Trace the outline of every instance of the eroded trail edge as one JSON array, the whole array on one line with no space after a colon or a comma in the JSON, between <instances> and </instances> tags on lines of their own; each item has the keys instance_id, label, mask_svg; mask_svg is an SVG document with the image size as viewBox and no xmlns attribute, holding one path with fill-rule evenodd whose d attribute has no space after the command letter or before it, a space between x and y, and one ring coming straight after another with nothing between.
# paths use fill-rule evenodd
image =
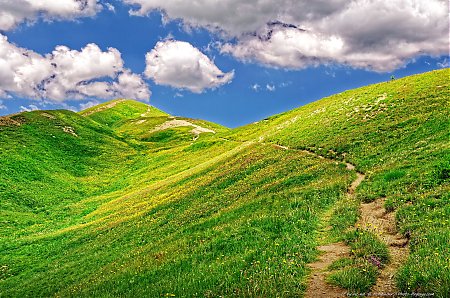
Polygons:
<instances>
[{"instance_id":1,"label":"eroded trail edge","mask_svg":"<svg viewBox=\"0 0 450 298\"><path fill-rule=\"evenodd\" d=\"M312 274L309 279L307 289L305 293L305 297L310 298L328 298L347 297L347 291L339 287L330 284L326 282L327 272L328 274L328 268L331 264L339 259L350 255L350 248L342 242L336 242L316 247L321 253L321 255L317 261L308 265L312 271ZM356 189L362 182L365 178L364 173L356 172L356 177L352 182L348 188L346 194L348 198L353 199L355 194ZM283 150L293 150L300 151L311 154L323 159L334 160L323 156L308 150L303 150L291 149L288 147L276 144L271 144L276 148ZM356 166L350 163L346 163L346 169L350 171L356 171ZM262 142L264 140L260 138L260 143L267 144ZM331 214L325 214L326 218Z\"/></svg>"},{"instance_id":2,"label":"eroded trail edge","mask_svg":"<svg viewBox=\"0 0 450 298\"><path fill-rule=\"evenodd\" d=\"M400 234L397 231L395 223L395 213L393 212L388 213L384 207L385 198L381 198L369 203L363 203L360 207L361 216L358 225L364 228L373 230L383 242L387 245L389 252L390 262L383 267L377 279L376 283L372 288L372 293L377 294L375 293L393 294L399 292L396 287L394 278L397 271L401 264L405 262L408 257L409 253L408 243L409 239L405 238Z\"/></svg>"},{"instance_id":3,"label":"eroded trail edge","mask_svg":"<svg viewBox=\"0 0 450 298\"><path fill-rule=\"evenodd\" d=\"M328 271L328 267L334 262L343 257L349 256L350 252L350 248L342 242L337 242L320 246L317 248L321 253L321 255L317 261L308 265L313 270L309 280L308 287L305 293L305 297L309 298L324 297L328 297L332 298L339 297L347 297L347 291L339 287L330 284L326 282L326 279ZM356 171L357 176L348 187L346 195L351 198L354 197L355 191L364 179L365 175ZM355 166L349 163L346 163L347 170L355 170Z\"/></svg>"},{"instance_id":4,"label":"eroded trail edge","mask_svg":"<svg viewBox=\"0 0 450 298\"><path fill-rule=\"evenodd\" d=\"M400 266L407 258L409 254L408 243L409 239L407 239L397 232L395 221L395 212L389 212L384 208L385 198L381 198L369 203L362 203L360 206L360 218L357 225L366 228L375 229L375 232L388 247L390 258L390 262L383 267L378 275L376 283L371 290L371 294L393 294L397 292L394 278L397 271ZM322 253L317 261L308 265L312 271L305 294L306 298L326 298L347 297L347 290L330 284L326 282L326 278L329 272L328 267L334 262L341 258L350 256L350 248L342 242L336 242L316 247ZM356 177L351 183L347 190L346 195L349 199L354 199L356 189L362 183L366 176L362 173L357 171L355 165L346 162L346 169L350 171L356 171ZM276 148L282 150L289 150L300 151L311 154L323 159L334 160L323 156L308 150L294 149L281 145L263 142L264 138L260 138L259 143L266 145L271 145ZM331 209L324 217L324 223L329 221L325 219L330 216ZM371 298L373 295L366 293Z\"/></svg>"}]
</instances>

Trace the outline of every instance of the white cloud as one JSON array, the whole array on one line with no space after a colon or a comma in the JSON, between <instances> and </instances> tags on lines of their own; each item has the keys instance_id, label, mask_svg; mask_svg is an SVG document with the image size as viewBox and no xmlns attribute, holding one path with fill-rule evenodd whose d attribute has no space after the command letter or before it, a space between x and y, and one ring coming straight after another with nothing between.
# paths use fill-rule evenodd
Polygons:
<instances>
[{"instance_id":1,"label":"white cloud","mask_svg":"<svg viewBox=\"0 0 450 298\"><path fill-rule=\"evenodd\" d=\"M27 112L39 110L39 108L35 105L31 104L27 106L20 106L20 112Z\"/></svg>"},{"instance_id":2,"label":"white cloud","mask_svg":"<svg viewBox=\"0 0 450 298\"><path fill-rule=\"evenodd\" d=\"M258 84L256 83L252 85L251 88L253 91L257 92L260 90L261 86Z\"/></svg>"},{"instance_id":3,"label":"white cloud","mask_svg":"<svg viewBox=\"0 0 450 298\"><path fill-rule=\"evenodd\" d=\"M117 81L112 84L113 89L122 97L130 98L134 99L147 100L151 97L151 93L146 83L141 76L142 75L135 74L128 70L126 70L117 76Z\"/></svg>"},{"instance_id":4,"label":"white cloud","mask_svg":"<svg viewBox=\"0 0 450 298\"><path fill-rule=\"evenodd\" d=\"M120 52L114 48L109 48L104 52L95 44L89 44L79 51L70 49L64 46L57 46L53 52L44 56L34 52L17 46L9 42L6 37L0 34L0 97L6 97L10 94L37 99L47 99L60 102L70 99L81 99L93 97L107 99L115 97L126 97L147 100L151 94L146 84L140 75L134 74L124 67Z\"/></svg>"},{"instance_id":5,"label":"white cloud","mask_svg":"<svg viewBox=\"0 0 450 298\"><path fill-rule=\"evenodd\" d=\"M43 92L43 97L62 101L67 98L68 94L72 94L76 97L97 97L106 98L114 96L115 89L110 88L111 84L105 81L97 81L97 79L108 78L114 78L117 73L123 69L123 62L119 51L113 48L108 48L108 51L104 52L95 44L89 44L80 51L70 49L64 46L59 46L50 54L46 56L46 60L56 65L52 71L53 78L48 80L45 85L45 89Z\"/></svg>"},{"instance_id":6,"label":"white cloud","mask_svg":"<svg viewBox=\"0 0 450 298\"><path fill-rule=\"evenodd\" d=\"M0 110L7 110L6 104L5 106L2 100L0 100Z\"/></svg>"},{"instance_id":7,"label":"white cloud","mask_svg":"<svg viewBox=\"0 0 450 298\"><path fill-rule=\"evenodd\" d=\"M115 13L115 6L110 3L106 3L104 4L107 9L112 12Z\"/></svg>"},{"instance_id":8,"label":"white cloud","mask_svg":"<svg viewBox=\"0 0 450 298\"><path fill-rule=\"evenodd\" d=\"M186 89L196 93L200 93L207 89L213 89L230 82L234 76L234 71L226 73L222 72L208 57L190 44L186 42L170 40L166 40L157 43L154 49L146 55L146 64L145 75L154 80L156 84L167 85L179 89Z\"/></svg>"},{"instance_id":9,"label":"white cloud","mask_svg":"<svg viewBox=\"0 0 450 298\"><path fill-rule=\"evenodd\" d=\"M313 10L316 5L309 3L305 3L298 5L297 1L291 0L249 0L245 1L239 0L225 0L219 1L203 0L191 1L169 0L122 0L125 3L137 6L139 8L130 10L130 14L144 16L155 10L159 10L163 12L164 16L167 21L178 19L182 19L186 26L195 27L205 27L213 31L223 31L228 34L236 36L244 32L252 32L259 29L261 25L269 21L277 19L281 15L296 11L300 12L305 10L306 6ZM318 2L327 2L322 0Z\"/></svg>"},{"instance_id":10,"label":"white cloud","mask_svg":"<svg viewBox=\"0 0 450 298\"><path fill-rule=\"evenodd\" d=\"M80 110L85 110L97 105L101 103L100 102L96 100L92 100L94 101L89 101L84 103L80 103L79 106Z\"/></svg>"},{"instance_id":11,"label":"white cloud","mask_svg":"<svg viewBox=\"0 0 450 298\"><path fill-rule=\"evenodd\" d=\"M274 92L276 89L275 85L270 84L266 84L266 90L271 91L269 92Z\"/></svg>"},{"instance_id":12,"label":"white cloud","mask_svg":"<svg viewBox=\"0 0 450 298\"><path fill-rule=\"evenodd\" d=\"M0 0L0 30L10 30L14 28L19 24L25 21L32 22L36 21L39 17L49 21L56 19L75 19L75 18L91 16L95 15L102 7L97 0L55 0L51 1L35 0Z\"/></svg>"},{"instance_id":13,"label":"white cloud","mask_svg":"<svg viewBox=\"0 0 450 298\"><path fill-rule=\"evenodd\" d=\"M238 44L232 44L228 43L222 46L221 53L228 53L244 61L257 61L269 66L289 68L301 68L311 65L315 65L321 62L331 61L336 57L342 55L345 49L343 40L337 36L324 36L320 34L300 30L296 28L284 28L286 27L274 28L269 27L257 37L251 36L245 36L241 38Z\"/></svg>"},{"instance_id":14,"label":"white cloud","mask_svg":"<svg viewBox=\"0 0 450 298\"><path fill-rule=\"evenodd\" d=\"M51 63L42 56L36 53L16 46L8 42L7 37L0 34L0 94L4 97L8 96L7 92L17 92L26 97L35 97L39 86L43 80L50 77L53 67Z\"/></svg>"},{"instance_id":15,"label":"white cloud","mask_svg":"<svg viewBox=\"0 0 450 298\"><path fill-rule=\"evenodd\" d=\"M450 66L450 62L448 58L445 58L442 62L438 62L437 65L438 67L442 68L446 68Z\"/></svg>"},{"instance_id":16,"label":"white cloud","mask_svg":"<svg viewBox=\"0 0 450 298\"><path fill-rule=\"evenodd\" d=\"M126 3L138 6L131 13L137 15L145 15L154 10L160 10L167 21L179 19L188 27L203 27L213 32L219 32L230 39L235 38L232 42L224 44L221 52L230 54L244 61L251 61L274 67L297 69L320 64L342 64L357 68L365 68L377 71L390 71L400 67L415 57L421 55L440 55L448 53L449 44L448 33L448 17L449 5L447 0L360 0L349 1L341 0L318 0L314 1L300 0L229 0L215 1L203 0L191 1L169 0L122 0Z\"/></svg>"}]
</instances>

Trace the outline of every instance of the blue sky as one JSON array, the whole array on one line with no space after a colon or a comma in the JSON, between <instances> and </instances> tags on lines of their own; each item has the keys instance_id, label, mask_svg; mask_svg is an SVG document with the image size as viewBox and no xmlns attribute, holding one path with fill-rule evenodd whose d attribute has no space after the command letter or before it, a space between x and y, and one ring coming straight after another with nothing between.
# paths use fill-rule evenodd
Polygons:
<instances>
[{"instance_id":1,"label":"blue sky","mask_svg":"<svg viewBox=\"0 0 450 298\"><path fill-rule=\"evenodd\" d=\"M417 49L417 55L400 55L401 63L380 71L380 66L365 66L365 61L343 62L342 57L324 57L313 63L298 60L284 62L282 55L275 60L266 60L257 52L245 55L254 55L242 57L236 48L241 44L245 51L256 43L224 22L220 32L204 24L205 20L199 17L198 24L188 14L184 19L175 14L173 19L163 21L160 11L150 10L142 16L129 15L130 8L140 8L139 3L131 6L118 1L109 1L114 7L114 12L106 8L106 2L100 2L104 6L92 16L52 18L50 14L44 18L32 15L26 21L20 21L10 29L0 31L7 39L8 45L13 45L17 48L29 50L43 57L60 45L79 52L88 44L95 43L103 53L111 47L117 49L124 64L122 71L139 75L151 93L150 103L164 111L174 115L205 119L231 127L235 127L256 121L271 115L295 108L329 95L365 85L388 80L393 75L397 78L449 66L448 54L439 50ZM209 85L198 87L182 87L184 82L177 83L155 75L146 75L146 54L152 51L158 42L179 41L190 43L194 57L201 57L197 52L205 54L212 65L208 66L217 80ZM56 99L43 96L29 96L16 87L3 87L4 95L0 102L0 116L28 109L70 108L78 110L86 103L99 103L108 100L108 96L88 96L84 94L76 98ZM225 52L222 47L226 43L234 45L233 52ZM110 77L105 80L102 76L91 81L103 80L110 83L116 78ZM254 30L261 36L267 33L267 28ZM170 18L171 9L169 5L164 13ZM232 79L222 80L222 74L229 74ZM284 25L270 30L284 30ZM159 55L164 55L161 48ZM2 84L0 75L0 92ZM374 52L374 56L382 54ZM180 66L180 73L184 68ZM269 26L265 23L260 26Z\"/></svg>"}]
</instances>

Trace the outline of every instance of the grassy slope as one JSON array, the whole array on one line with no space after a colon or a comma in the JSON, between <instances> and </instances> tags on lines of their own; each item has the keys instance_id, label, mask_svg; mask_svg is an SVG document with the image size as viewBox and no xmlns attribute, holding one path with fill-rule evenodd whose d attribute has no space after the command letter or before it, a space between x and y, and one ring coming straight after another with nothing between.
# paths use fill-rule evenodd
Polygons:
<instances>
[{"instance_id":1,"label":"grassy slope","mask_svg":"<svg viewBox=\"0 0 450 298\"><path fill-rule=\"evenodd\" d=\"M127 141L133 140L146 142L147 146L171 148L192 140L194 136L191 131L194 127L177 127L166 129L162 131L152 131L158 126L164 123L175 119L180 120L185 120L191 123L214 131L217 133L229 132L229 129L217 124L201 120L178 117L171 116L155 108L140 102L129 100L116 100L103 104L80 112L80 115L87 115L87 117L101 124L112 128L116 134L120 136ZM207 133L200 135L202 139L211 134ZM113 107L104 109L105 107L112 106L113 103Z\"/></svg>"},{"instance_id":2,"label":"grassy slope","mask_svg":"<svg viewBox=\"0 0 450 298\"><path fill-rule=\"evenodd\" d=\"M49 111L56 119L43 117L41 112L20 114L22 126L0 126L1 197L0 292L2 296L47 296L55 294L66 296L170 295L183 296L297 296L302 293L307 272L305 265L316 257L316 231L320 226L320 219L335 203L342 204L346 187L355 176L342 164L324 160L302 152L281 150L271 146L251 142L263 137L268 141L299 148L306 148L331 157L352 161L368 177L358 190L358 197L365 201L386 195L391 209L398 209L397 218L402 232L412 231L412 255L400 272L399 284L403 290L435 291L443 295L449 292L444 283L450 275L448 266L449 248L448 145L448 69L346 92L256 124L231 131L213 124L192 120L195 124L214 129L218 134L203 134L194 143L189 129L176 128L166 135L149 138L147 131L168 120L168 115L137 102L126 101L84 117L71 112ZM78 138L62 130L66 126L73 127Z\"/></svg>"},{"instance_id":3,"label":"grassy slope","mask_svg":"<svg viewBox=\"0 0 450 298\"><path fill-rule=\"evenodd\" d=\"M443 297L450 294L450 222L450 189L449 180L450 172L449 79L449 69L437 71L349 91L318 101L296 110L272 117L266 121L240 128L234 132L234 138L239 139L259 138L264 130L265 140L296 148L305 148L330 157L349 161L356 165L358 169L368 175L358 190L358 197L363 201L370 201L382 197L387 197L387 209L392 210L397 209L397 223L402 234L411 233L411 254L406 265L399 272L399 285L402 291L415 291L434 292Z\"/></svg>"},{"instance_id":4,"label":"grassy slope","mask_svg":"<svg viewBox=\"0 0 450 298\"><path fill-rule=\"evenodd\" d=\"M89 171L75 177L68 172L64 179L96 181L110 181L116 186L94 195L73 197L71 201L30 210L31 213L60 214L55 218L49 218L39 223L39 231L31 224L15 227L8 226L1 240L2 293L7 296L47 296L57 293L62 296L130 295L146 294L152 296L168 293L180 296L211 295L274 295L281 292L288 296L296 296L304 290L303 278L306 274L305 264L314 258L316 242L313 231L317 225L319 215L341 197L353 175L343 167L307 154L289 152L266 145L226 141L210 135L202 137L196 141L180 139L176 147L162 150L147 143L128 145L106 128L104 132L113 135L111 140L87 133L83 127L75 127L78 137L66 133L48 121L41 122L29 120L18 127L4 128L16 132L31 126L40 126L43 131L54 130L74 142L93 140L105 146L124 147L123 160L115 157L117 151L105 152L105 159L109 164L97 165L94 178ZM53 138L43 138L32 151L39 155ZM59 154L52 163L64 163L68 169L86 162L81 159L75 162L59 161ZM69 155L74 146L81 146L85 143L60 148L58 143L50 147ZM60 181L47 181L46 187L53 192ZM8 144L18 143L19 138L9 139L10 134L2 134ZM21 157L20 151L3 156L5 160ZM83 123L93 123L70 112L66 112ZM14 217L6 213L3 218L8 222ZM25 116L42 117L39 111ZM110 111L116 115L121 107L117 106ZM35 191L37 197L45 197L45 193ZM123 172L110 172L109 167L119 169ZM16 199L16 193L11 193L8 199ZM108 125L119 132L120 126ZM49 201L57 201L58 193ZM16 172L14 176L20 177L23 173Z\"/></svg>"},{"instance_id":5,"label":"grassy slope","mask_svg":"<svg viewBox=\"0 0 450 298\"><path fill-rule=\"evenodd\" d=\"M38 231L45 226L44 222L51 222L62 219L60 209L83 198L110 191L116 188L116 179L111 179L123 169L119 166L112 166L109 160L111 155L115 155L119 164L125 163L127 155L134 154L134 150L119 140L111 130L69 111L50 111L25 113L12 117L23 124L19 126L0 126L0 160L2 167L0 174L0 191L1 211L3 220L1 226L2 234L15 233L26 227L30 229L30 233ZM70 217L78 217L89 210L78 210L82 213L69 213ZM69 128L77 137L63 130Z\"/></svg>"}]
</instances>

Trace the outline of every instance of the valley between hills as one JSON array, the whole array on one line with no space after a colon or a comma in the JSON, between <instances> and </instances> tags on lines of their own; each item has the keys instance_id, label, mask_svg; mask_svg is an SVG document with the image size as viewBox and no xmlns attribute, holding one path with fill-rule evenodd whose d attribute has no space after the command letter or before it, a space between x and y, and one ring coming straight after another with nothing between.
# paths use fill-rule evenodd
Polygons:
<instances>
[{"instance_id":1,"label":"valley between hills","mask_svg":"<svg viewBox=\"0 0 450 298\"><path fill-rule=\"evenodd\" d=\"M0 117L0 297L342 297L364 293L431 294L435 297L450 297L450 173L449 68L346 91L242 127L231 129L207 121L169 115L147 104L127 99L117 99L77 113L65 110L35 111Z\"/></svg>"}]
</instances>

